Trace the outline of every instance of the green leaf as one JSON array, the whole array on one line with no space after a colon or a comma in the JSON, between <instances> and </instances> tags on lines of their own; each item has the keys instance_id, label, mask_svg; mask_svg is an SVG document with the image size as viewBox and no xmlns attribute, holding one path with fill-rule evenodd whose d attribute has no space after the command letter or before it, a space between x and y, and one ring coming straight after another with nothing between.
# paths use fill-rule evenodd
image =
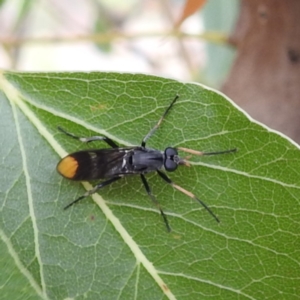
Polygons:
<instances>
[{"instance_id":1,"label":"green leaf","mask_svg":"<svg viewBox=\"0 0 300 300\"><path fill-rule=\"evenodd\" d=\"M145 75L106 73L15 73L3 72L0 77L1 165L0 195L1 207L1 295L5 294L10 299L25 298L62 299L66 298L109 299L299 299L300 291L299 267L300 255L300 212L299 208L300 190L300 156L298 146L286 138L256 123L237 108L224 96L201 85ZM106 135L122 146L140 145L142 139L157 122L177 93L180 97L160 127L147 143L148 147L162 150L169 146L180 146L203 151L213 151L238 148L238 152L216 156L193 157L191 167L180 167L176 172L168 174L174 182L192 192L205 202L221 220L220 225L195 201L166 184L155 174L148 174L147 178L154 194L166 213L173 231L168 234L159 212L147 195L138 176L128 176L66 210L62 208L92 186L66 180L56 172L56 163L67 153L92 147L70 138L57 130L58 125L78 136ZM107 148L105 143L94 141L94 147Z\"/></svg>"}]
</instances>

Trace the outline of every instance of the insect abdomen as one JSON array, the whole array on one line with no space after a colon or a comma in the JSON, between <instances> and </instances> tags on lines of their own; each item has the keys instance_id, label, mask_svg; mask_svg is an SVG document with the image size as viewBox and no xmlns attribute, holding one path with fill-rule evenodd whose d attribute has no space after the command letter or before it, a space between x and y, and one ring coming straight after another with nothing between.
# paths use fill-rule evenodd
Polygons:
<instances>
[{"instance_id":1,"label":"insect abdomen","mask_svg":"<svg viewBox=\"0 0 300 300\"><path fill-rule=\"evenodd\" d=\"M58 163L57 167L57 171L64 177L70 180L85 181L93 180L98 179L105 177L105 171L101 166L101 157L96 152L90 151L79 151L81 152L76 152L69 155L65 157Z\"/></svg>"}]
</instances>

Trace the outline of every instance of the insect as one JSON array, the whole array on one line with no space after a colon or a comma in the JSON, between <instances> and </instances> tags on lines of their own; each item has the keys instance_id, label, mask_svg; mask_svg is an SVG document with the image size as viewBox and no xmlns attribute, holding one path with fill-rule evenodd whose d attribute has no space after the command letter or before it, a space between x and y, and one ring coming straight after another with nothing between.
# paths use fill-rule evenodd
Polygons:
<instances>
[{"instance_id":1,"label":"insect","mask_svg":"<svg viewBox=\"0 0 300 300\"><path fill-rule=\"evenodd\" d=\"M214 155L235 152L236 149L214 152L203 152L182 147L167 147L164 151L148 148L146 148L146 142L156 131L179 97L177 94L176 96L164 112L162 116L157 123L148 133L143 139L140 146L128 147L121 148L111 139L105 136L79 137L66 131L60 127L57 128L65 134L70 137L85 143L96 141L103 141L108 144L111 148L88 150L84 150L72 153L61 159L57 165L57 169L58 173L69 180L82 181L86 181L103 179L104 180L78 198L67 205L64 209L68 208L82 199L91 195L100 189L113 183L128 175L139 175L146 191L149 197L159 210L168 231L171 231L167 217L153 194L145 176L148 172L156 172L165 182L194 200L201 204L218 223L218 218L206 204L192 193L177 185L168 177L164 171L169 172L175 171L179 165L189 166L189 161L178 156L178 151L182 151L194 155L202 156L205 155Z\"/></svg>"}]
</instances>

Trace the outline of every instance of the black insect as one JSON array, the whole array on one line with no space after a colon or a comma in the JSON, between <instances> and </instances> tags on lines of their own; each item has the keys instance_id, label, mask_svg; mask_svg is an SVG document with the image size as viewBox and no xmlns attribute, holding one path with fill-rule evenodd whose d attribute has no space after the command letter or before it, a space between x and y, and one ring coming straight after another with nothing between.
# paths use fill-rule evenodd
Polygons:
<instances>
[{"instance_id":1,"label":"black insect","mask_svg":"<svg viewBox=\"0 0 300 300\"><path fill-rule=\"evenodd\" d=\"M197 198L194 194L175 184L162 170L169 172L175 171L179 165L184 165L189 166L189 162L178 155L178 150L194 155L212 155L228 153L237 151L236 149L214 152L203 152L181 147L167 147L163 152L155 149L146 148L146 142L151 137L161 124L163 120L179 97L178 94L165 111L157 123L142 140L141 146L120 148L114 141L107 137L103 136L83 137L79 137L66 131L59 127L60 131L69 136L82 142L104 141L112 148L104 149L85 150L72 153L61 159L57 166L57 172L67 179L79 181L86 181L102 179L107 179L88 191L65 207L66 209L84 198L89 196L98 190L128 175L139 174L146 191L150 198L160 211L168 231L171 231L167 218L160 205L153 194L145 177L146 173L156 171L161 178L176 189L197 201L212 215L217 222L219 222L218 218L204 202Z\"/></svg>"}]
</instances>

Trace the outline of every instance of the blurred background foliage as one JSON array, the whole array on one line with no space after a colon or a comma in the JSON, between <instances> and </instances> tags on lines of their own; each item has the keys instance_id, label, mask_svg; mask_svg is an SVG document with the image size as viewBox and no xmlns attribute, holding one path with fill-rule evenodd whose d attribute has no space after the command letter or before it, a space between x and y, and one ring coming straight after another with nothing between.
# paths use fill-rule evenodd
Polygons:
<instances>
[{"instance_id":1,"label":"blurred background foliage","mask_svg":"<svg viewBox=\"0 0 300 300\"><path fill-rule=\"evenodd\" d=\"M238 11L239 1L235 0L186 1L172 0L155 1L149 0L129 0L125 1L107 0L75 0L71 1L49 0L1 0L0 5L0 25L2 29L0 35L0 68L24 71L93 71L139 72L169 77L185 81L198 81L216 88L220 87L226 76L233 60L234 50L227 44L227 38L235 23Z\"/></svg>"}]
</instances>

